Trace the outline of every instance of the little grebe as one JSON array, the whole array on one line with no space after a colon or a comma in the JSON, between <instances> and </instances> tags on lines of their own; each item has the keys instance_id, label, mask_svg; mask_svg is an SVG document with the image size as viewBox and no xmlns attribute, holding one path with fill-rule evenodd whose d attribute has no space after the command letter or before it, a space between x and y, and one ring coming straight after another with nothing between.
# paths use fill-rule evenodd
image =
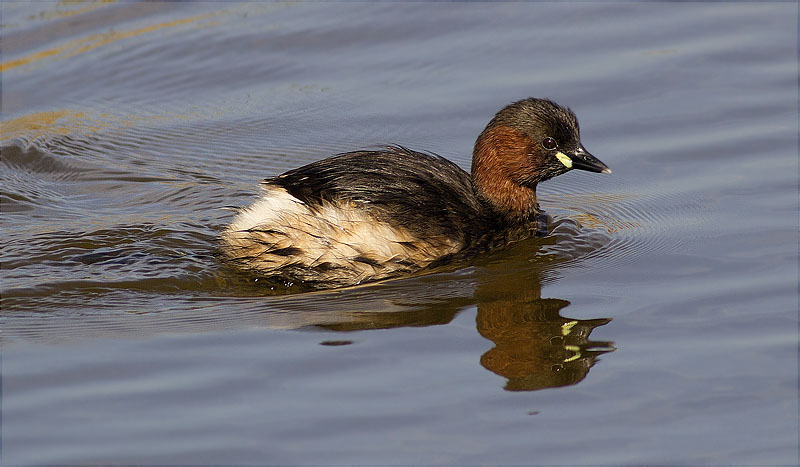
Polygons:
<instances>
[{"instance_id":1,"label":"little grebe","mask_svg":"<svg viewBox=\"0 0 800 467\"><path fill-rule=\"evenodd\" d=\"M546 99L529 98L510 104L496 114L475 142L471 175L446 159L396 146L384 150L349 152L303 166L262 182L263 194L254 204L242 210L221 235L221 257L234 267L264 277L276 277L320 288L347 286L404 275L546 232L547 216L538 206L536 184L576 168L599 173L612 173L608 167L585 150L581 143L577 118L571 110Z\"/></svg>"}]
</instances>

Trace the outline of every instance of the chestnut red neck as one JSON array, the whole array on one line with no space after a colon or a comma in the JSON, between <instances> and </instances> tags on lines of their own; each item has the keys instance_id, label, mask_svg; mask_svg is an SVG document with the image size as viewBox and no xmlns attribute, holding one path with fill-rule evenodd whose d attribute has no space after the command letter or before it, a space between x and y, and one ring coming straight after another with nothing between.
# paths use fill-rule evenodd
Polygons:
<instances>
[{"instance_id":1,"label":"chestnut red neck","mask_svg":"<svg viewBox=\"0 0 800 467\"><path fill-rule=\"evenodd\" d=\"M473 182L478 195L487 202L500 214L515 222L531 221L540 212L536 195L536 182L538 175L532 159L537 154L532 139L520 131L509 126L494 126L486 129L477 139L473 156L472 171Z\"/></svg>"}]
</instances>

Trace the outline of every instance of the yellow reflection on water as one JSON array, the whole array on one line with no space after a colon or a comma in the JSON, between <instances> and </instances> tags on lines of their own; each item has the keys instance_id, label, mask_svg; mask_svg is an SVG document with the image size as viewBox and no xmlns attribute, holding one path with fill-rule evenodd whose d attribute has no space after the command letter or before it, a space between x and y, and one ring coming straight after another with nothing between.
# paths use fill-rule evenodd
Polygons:
<instances>
[{"instance_id":1,"label":"yellow reflection on water","mask_svg":"<svg viewBox=\"0 0 800 467\"><path fill-rule=\"evenodd\" d=\"M189 24L212 16L219 13L209 13L166 22L160 23L128 31L111 31L99 34L93 34L87 37L70 40L59 46L33 53L24 57L6 62L0 64L0 72L6 71L23 66L28 65L49 57L56 57L63 59L87 52L102 46L122 40L167 28Z\"/></svg>"},{"instance_id":2,"label":"yellow reflection on water","mask_svg":"<svg viewBox=\"0 0 800 467\"><path fill-rule=\"evenodd\" d=\"M44 136L59 135L65 135L73 133L78 129L89 131L95 131L103 127L99 120L89 118L85 113L68 110L56 110L58 111L39 112L27 115L12 120L1 122L0 127L0 142L16 137L23 136L33 139Z\"/></svg>"},{"instance_id":3,"label":"yellow reflection on water","mask_svg":"<svg viewBox=\"0 0 800 467\"><path fill-rule=\"evenodd\" d=\"M161 120L166 121L196 117L195 113L191 112L183 113L163 113L156 115L133 115L117 116L106 113L94 115L67 109L61 109L53 111L38 112L26 115L10 120L0 122L0 143L20 136L28 140L44 137L71 135L79 133L92 133L109 128L120 128L129 127L144 122Z\"/></svg>"}]
</instances>

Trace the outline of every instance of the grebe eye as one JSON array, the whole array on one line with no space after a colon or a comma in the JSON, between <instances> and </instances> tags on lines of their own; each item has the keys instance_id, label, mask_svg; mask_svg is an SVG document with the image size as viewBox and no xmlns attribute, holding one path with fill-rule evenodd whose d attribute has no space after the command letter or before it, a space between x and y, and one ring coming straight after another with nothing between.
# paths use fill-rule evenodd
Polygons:
<instances>
[{"instance_id":1,"label":"grebe eye","mask_svg":"<svg viewBox=\"0 0 800 467\"><path fill-rule=\"evenodd\" d=\"M548 150L552 150L557 148L557 143L554 139L550 137L546 137L546 138L542 140L541 144L543 148Z\"/></svg>"}]
</instances>

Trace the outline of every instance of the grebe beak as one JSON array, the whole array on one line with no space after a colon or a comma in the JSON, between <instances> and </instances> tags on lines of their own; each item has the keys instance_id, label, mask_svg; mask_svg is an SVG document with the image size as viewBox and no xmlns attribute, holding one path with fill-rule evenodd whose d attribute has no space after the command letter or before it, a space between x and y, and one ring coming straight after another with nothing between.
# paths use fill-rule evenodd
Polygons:
<instances>
[{"instance_id":1,"label":"grebe beak","mask_svg":"<svg viewBox=\"0 0 800 467\"><path fill-rule=\"evenodd\" d=\"M581 145L574 153L567 155L572 162L572 168L598 173L605 173L609 174L613 172L602 162L591 154Z\"/></svg>"}]
</instances>

